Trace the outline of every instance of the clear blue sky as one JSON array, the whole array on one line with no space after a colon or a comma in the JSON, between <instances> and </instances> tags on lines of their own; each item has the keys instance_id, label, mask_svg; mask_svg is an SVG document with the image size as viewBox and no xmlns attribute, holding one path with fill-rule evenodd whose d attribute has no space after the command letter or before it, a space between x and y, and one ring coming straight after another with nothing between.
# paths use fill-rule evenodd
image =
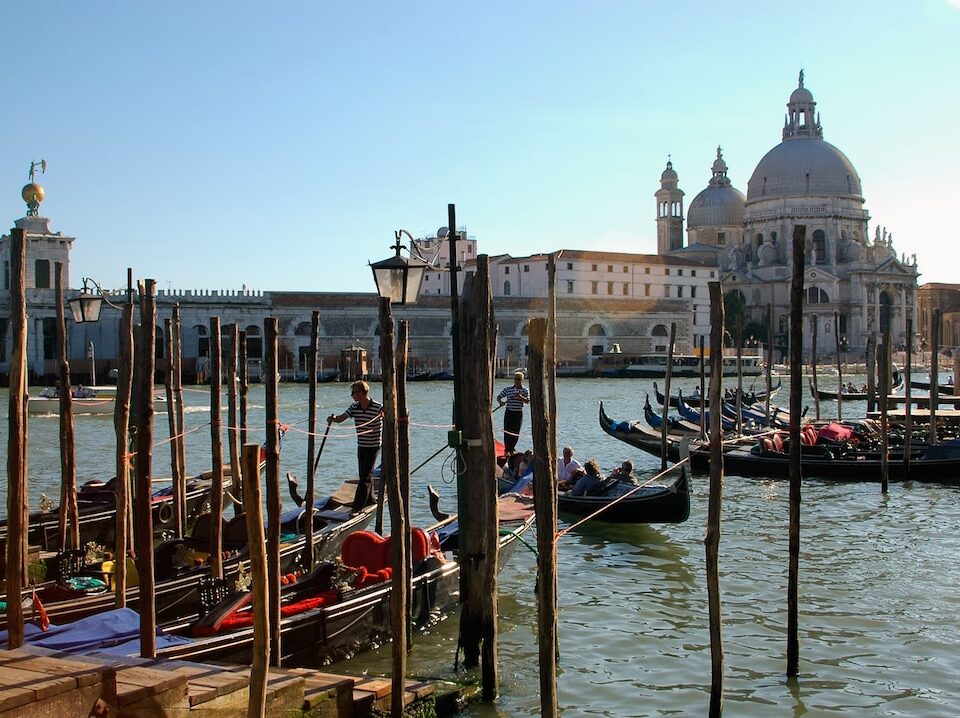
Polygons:
<instances>
[{"instance_id":1,"label":"clear blue sky","mask_svg":"<svg viewBox=\"0 0 960 718\"><path fill-rule=\"evenodd\" d=\"M893 231L896 250L918 255L922 281L960 281L954 208L959 194L960 0L821 2L531 2L441 3L205 2L135 3L63 1L9 4L4 10L2 91L6 104L0 120L0 211L8 228L25 212L19 196L31 160L47 159L45 214L55 230L74 236L72 284L86 274L113 288L125 284L126 266L168 288L373 291L367 261L385 258L397 227L419 235L444 226L449 201L483 253L518 255L561 248L655 252L654 192L669 152L688 200L706 185L717 144L722 145L734 185L743 191L758 160L779 141L785 105L801 67L818 104L826 139L844 151L859 170L873 226Z\"/></svg>"}]
</instances>

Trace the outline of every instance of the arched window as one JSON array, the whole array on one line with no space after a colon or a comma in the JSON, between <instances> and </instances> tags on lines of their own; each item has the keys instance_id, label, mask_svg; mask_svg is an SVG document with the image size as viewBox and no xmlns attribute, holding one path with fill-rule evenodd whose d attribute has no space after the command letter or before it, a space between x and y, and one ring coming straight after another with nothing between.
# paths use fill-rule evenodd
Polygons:
<instances>
[{"instance_id":1,"label":"arched window","mask_svg":"<svg viewBox=\"0 0 960 718\"><path fill-rule=\"evenodd\" d=\"M207 357L209 354L209 340L207 334L207 327L203 325L197 325L193 327L197 334L198 339L197 352L197 357Z\"/></svg>"},{"instance_id":2,"label":"arched window","mask_svg":"<svg viewBox=\"0 0 960 718\"><path fill-rule=\"evenodd\" d=\"M668 329L665 325L661 324L657 324L652 328L651 335L654 337L669 337L669 333Z\"/></svg>"},{"instance_id":3,"label":"arched window","mask_svg":"<svg viewBox=\"0 0 960 718\"><path fill-rule=\"evenodd\" d=\"M755 235L754 242L755 248L759 249L763 242L763 233L756 233Z\"/></svg>"},{"instance_id":4,"label":"arched window","mask_svg":"<svg viewBox=\"0 0 960 718\"><path fill-rule=\"evenodd\" d=\"M309 337L311 335L312 325L307 322L300 322L295 331L295 336L305 336Z\"/></svg>"},{"instance_id":5,"label":"arched window","mask_svg":"<svg viewBox=\"0 0 960 718\"><path fill-rule=\"evenodd\" d=\"M772 231L770 235L771 244L776 245L777 241L777 233L776 231Z\"/></svg>"},{"instance_id":6,"label":"arched window","mask_svg":"<svg viewBox=\"0 0 960 718\"><path fill-rule=\"evenodd\" d=\"M589 327L588 332L588 336L597 337L606 337L606 332L603 326L599 324L594 324Z\"/></svg>"},{"instance_id":7,"label":"arched window","mask_svg":"<svg viewBox=\"0 0 960 718\"><path fill-rule=\"evenodd\" d=\"M247 356L248 360L263 358L263 344L260 327L255 325L250 325L245 329L246 335Z\"/></svg>"},{"instance_id":8,"label":"arched window","mask_svg":"<svg viewBox=\"0 0 960 718\"><path fill-rule=\"evenodd\" d=\"M822 288L812 286L807 289L806 296L806 300L808 304L816 304L829 303L829 298L826 292Z\"/></svg>"},{"instance_id":9,"label":"arched window","mask_svg":"<svg viewBox=\"0 0 960 718\"><path fill-rule=\"evenodd\" d=\"M507 296L511 295L511 285L510 280L506 280L504 281L504 285L503 292L506 297Z\"/></svg>"}]
</instances>

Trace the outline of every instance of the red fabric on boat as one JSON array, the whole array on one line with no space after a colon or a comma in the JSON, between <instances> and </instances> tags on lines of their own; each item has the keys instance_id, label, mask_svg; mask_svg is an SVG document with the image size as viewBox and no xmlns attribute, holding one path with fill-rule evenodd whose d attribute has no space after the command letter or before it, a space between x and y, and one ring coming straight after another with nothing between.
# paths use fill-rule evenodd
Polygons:
<instances>
[{"instance_id":1,"label":"red fabric on boat","mask_svg":"<svg viewBox=\"0 0 960 718\"><path fill-rule=\"evenodd\" d=\"M820 429L819 436L823 439L838 443L850 440L853 434L852 429L835 422L831 423Z\"/></svg>"},{"instance_id":2,"label":"red fabric on boat","mask_svg":"<svg viewBox=\"0 0 960 718\"><path fill-rule=\"evenodd\" d=\"M364 568L371 573L375 573L392 565L391 551L391 537L382 537L372 531L357 531L347 536L341 550L341 559L345 565L354 568ZM411 531L411 539L412 557L414 566L427 556L429 549L429 540L425 530L415 526Z\"/></svg>"},{"instance_id":3,"label":"red fabric on boat","mask_svg":"<svg viewBox=\"0 0 960 718\"><path fill-rule=\"evenodd\" d=\"M533 502L528 498L513 496L506 496L498 499L498 516L500 521L523 521L534 509Z\"/></svg>"}]
</instances>

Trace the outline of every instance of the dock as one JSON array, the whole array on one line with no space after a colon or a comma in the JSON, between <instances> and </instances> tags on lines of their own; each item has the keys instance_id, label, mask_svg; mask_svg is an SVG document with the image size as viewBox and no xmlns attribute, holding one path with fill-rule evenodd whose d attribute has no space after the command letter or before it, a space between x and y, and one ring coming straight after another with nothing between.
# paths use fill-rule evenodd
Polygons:
<instances>
[{"instance_id":1,"label":"dock","mask_svg":"<svg viewBox=\"0 0 960 718\"><path fill-rule=\"evenodd\" d=\"M0 718L47 716L92 716L98 718L208 718L244 715L248 704L250 667L93 654L82 657L28 646L10 651L0 651ZM358 718L390 711L390 678L344 676L305 668L270 668L265 715L319 718ZM449 706L441 715L452 712L462 696L456 688L439 691L436 683L411 680L406 682L405 705L409 710L438 701Z\"/></svg>"}]
</instances>

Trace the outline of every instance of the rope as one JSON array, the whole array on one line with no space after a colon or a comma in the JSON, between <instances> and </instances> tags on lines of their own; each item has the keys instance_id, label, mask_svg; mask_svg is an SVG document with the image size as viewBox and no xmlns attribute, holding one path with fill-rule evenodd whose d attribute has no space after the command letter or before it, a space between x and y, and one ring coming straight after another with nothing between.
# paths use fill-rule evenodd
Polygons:
<instances>
[{"instance_id":1,"label":"rope","mask_svg":"<svg viewBox=\"0 0 960 718\"><path fill-rule=\"evenodd\" d=\"M632 489L628 492L601 507L601 508L564 529L557 532L554 539L558 540L570 531L580 526L584 523L598 516L608 509L635 493L641 489L646 487L689 461L689 456L671 466L666 470L656 475L644 483Z\"/></svg>"}]
</instances>

